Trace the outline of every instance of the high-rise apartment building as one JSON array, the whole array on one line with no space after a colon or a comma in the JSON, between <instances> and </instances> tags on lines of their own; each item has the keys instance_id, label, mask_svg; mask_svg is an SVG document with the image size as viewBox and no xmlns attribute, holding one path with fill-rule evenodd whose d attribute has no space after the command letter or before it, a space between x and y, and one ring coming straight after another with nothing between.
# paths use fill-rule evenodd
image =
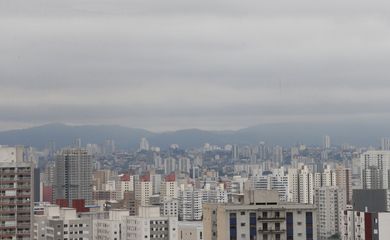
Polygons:
<instances>
[{"instance_id":1,"label":"high-rise apartment building","mask_svg":"<svg viewBox=\"0 0 390 240\"><path fill-rule=\"evenodd\" d=\"M135 197L136 205L139 206L148 206L150 203L150 198L153 194L153 190L152 183L150 180L150 176L148 175L144 176L142 176L138 179L140 180L135 181L134 192L135 190Z\"/></svg>"},{"instance_id":2,"label":"high-rise apartment building","mask_svg":"<svg viewBox=\"0 0 390 240\"><path fill-rule=\"evenodd\" d=\"M33 164L30 162L24 162L24 149L21 145L16 147L0 147L0 239L31 239L32 210L33 202Z\"/></svg>"},{"instance_id":3,"label":"high-rise apartment building","mask_svg":"<svg viewBox=\"0 0 390 240\"><path fill-rule=\"evenodd\" d=\"M278 166L282 166L283 164L283 148L280 146L275 146L273 149L273 157L272 155L273 159L272 159L276 164Z\"/></svg>"},{"instance_id":4,"label":"high-rise apartment building","mask_svg":"<svg viewBox=\"0 0 390 240\"><path fill-rule=\"evenodd\" d=\"M380 150L389 151L390 149L390 138L381 138L381 146Z\"/></svg>"},{"instance_id":5,"label":"high-rise apartment building","mask_svg":"<svg viewBox=\"0 0 390 240\"><path fill-rule=\"evenodd\" d=\"M278 192L280 200L283 201L287 201L288 199L288 176L285 172L283 167L279 169L273 169L272 174L256 176L252 176L251 179L251 183L253 187L253 189L260 190L274 190Z\"/></svg>"},{"instance_id":6,"label":"high-rise apartment building","mask_svg":"<svg viewBox=\"0 0 390 240\"><path fill-rule=\"evenodd\" d=\"M348 203L350 203L352 199L352 178L350 169L344 167L339 165L334 168L327 166L325 168L322 172L314 172L307 166L305 165L298 169L289 169L288 174L288 201L302 203L314 203L314 197L315 189L323 187L337 186L340 190L344 192L345 198Z\"/></svg>"},{"instance_id":7,"label":"high-rise apartment building","mask_svg":"<svg viewBox=\"0 0 390 240\"><path fill-rule=\"evenodd\" d=\"M288 169L288 201L292 202L301 203L314 204L314 188L315 184L314 179L314 173L306 166L301 167L303 168L297 169Z\"/></svg>"},{"instance_id":8,"label":"high-rise apartment building","mask_svg":"<svg viewBox=\"0 0 390 240\"><path fill-rule=\"evenodd\" d=\"M176 159L172 157L169 157L164 159L164 166L165 174L167 175L171 173L176 171Z\"/></svg>"},{"instance_id":9,"label":"high-rise apartment building","mask_svg":"<svg viewBox=\"0 0 390 240\"><path fill-rule=\"evenodd\" d=\"M182 173L189 174L190 172L191 167L191 163L190 159L185 157L182 157L178 159L178 169L180 173Z\"/></svg>"},{"instance_id":10,"label":"high-rise apartment building","mask_svg":"<svg viewBox=\"0 0 390 240\"><path fill-rule=\"evenodd\" d=\"M179 205L178 207L179 219L183 221L188 221L201 220L202 218L202 209L203 197L202 190L196 189L192 187L187 187L187 188L179 190L179 197L178 199Z\"/></svg>"},{"instance_id":11,"label":"high-rise apartment building","mask_svg":"<svg viewBox=\"0 0 390 240\"><path fill-rule=\"evenodd\" d=\"M87 204L92 204L92 193L93 189L92 178L92 156L88 154L87 150L78 148L71 148L69 149L63 149L60 153L56 155L55 160L56 162L55 171L54 200L60 199L64 199L68 202L68 206L71 206L72 200L77 199L84 199Z\"/></svg>"},{"instance_id":12,"label":"high-rise apartment building","mask_svg":"<svg viewBox=\"0 0 390 240\"><path fill-rule=\"evenodd\" d=\"M323 137L323 149L329 149L331 146L331 141L330 136L326 135Z\"/></svg>"},{"instance_id":13,"label":"high-rise apartment building","mask_svg":"<svg viewBox=\"0 0 390 240\"><path fill-rule=\"evenodd\" d=\"M239 146L235 144L232 146L232 159L234 160L238 160L239 158Z\"/></svg>"},{"instance_id":14,"label":"high-rise apartment building","mask_svg":"<svg viewBox=\"0 0 390 240\"><path fill-rule=\"evenodd\" d=\"M166 176L164 180L164 181L161 182L160 189L160 196L163 197L178 198L178 183L177 185L175 174L171 174L167 176Z\"/></svg>"},{"instance_id":15,"label":"high-rise apartment building","mask_svg":"<svg viewBox=\"0 0 390 240\"><path fill-rule=\"evenodd\" d=\"M258 150L259 160L262 161L267 160L268 158L268 149L266 145L265 146L265 141L264 143L263 141L259 143Z\"/></svg>"},{"instance_id":16,"label":"high-rise apartment building","mask_svg":"<svg viewBox=\"0 0 390 240\"><path fill-rule=\"evenodd\" d=\"M352 172L350 168L346 168L342 166L336 166L335 170L334 170L336 174L336 185L337 187L345 192L345 198L348 204L350 204L352 201Z\"/></svg>"},{"instance_id":17,"label":"high-rise apartment building","mask_svg":"<svg viewBox=\"0 0 390 240\"><path fill-rule=\"evenodd\" d=\"M320 187L315 190L315 204L317 208L317 225L318 239L328 239L335 234L339 233L339 226L341 217L340 213L346 209L346 205L345 192L338 188L333 186L329 187L325 185L324 187Z\"/></svg>"},{"instance_id":18,"label":"high-rise apartment building","mask_svg":"<svg viewBox=\"0 0 390 240\"><path fill-rule=\"evenodd\" d=\"M361 173L362 187L365 189L388 189L389 185L390 155L390 151L367 151L361 155Z\"/></svg>"},{"instance_id":19,"label":"high-rise apartment building","mask_svg":"<svg viewBox=\"0 0 390 240\"><path fill-rule=\"evenodd\" d=\"M140 142L140 145L139 150L142 151L149 151L149 147L150 148L148 140L146 138L142 138Z\"/></svg>"},{"instance_id":20,"label":"high-rise apartment building","mask_svg":"<svg viewBox=\"0 0 390 240\"><path fill-rule=\"evenodd\" d=\"M169 217L160 215L160 208L153 206L146 207L140 207L138 211L139 212L138 216L130 216L124 218L124 225L122 231L122 239L131 240L149 239L152 240L170 240L177 239L178 226L178 222L176 217Z\"/></svg>"}]
</instances>

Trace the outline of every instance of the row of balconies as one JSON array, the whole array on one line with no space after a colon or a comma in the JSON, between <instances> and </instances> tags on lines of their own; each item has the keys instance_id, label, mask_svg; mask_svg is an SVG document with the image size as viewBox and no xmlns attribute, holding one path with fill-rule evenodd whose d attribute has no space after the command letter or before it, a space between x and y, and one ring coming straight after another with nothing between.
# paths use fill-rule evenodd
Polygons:
<instances>
[{"instance_id":1,"label":"row of balconies","mask_svg":"<svg viewBox=\"0 0 390 240\"><path fill-rule=\"evenodd\" d=\"M3 190L24 190L31 189L31 185L25 185L27 184L21 185L16 185L16 186L13 184L8 184L6 185L0 185L0 189Z\"/></svg>"},{"instance_id":2,"label":"row of balconies","mask_svg":"<svg viewBox=\"0 0 390 240\"><path fill-rule=\"evenodd\" d=\"M30 206L31 202L29 201L13 201L5 200L7 201L2 201L0 202L0 206L16 205L21 206Z\"/></svg>"},{"instance_id":3,"label":"row of balconies","mask_svg":"<svg viewBox=\"0 0 390 240\"><path fill-rule=\"evenodd\" d=\"M31 177L25 177L27 176L22 177L14 176L12 177L2 177L0 178L0 182L9 181L30 181L31 179Z\"/></svg>"}]
</instances>

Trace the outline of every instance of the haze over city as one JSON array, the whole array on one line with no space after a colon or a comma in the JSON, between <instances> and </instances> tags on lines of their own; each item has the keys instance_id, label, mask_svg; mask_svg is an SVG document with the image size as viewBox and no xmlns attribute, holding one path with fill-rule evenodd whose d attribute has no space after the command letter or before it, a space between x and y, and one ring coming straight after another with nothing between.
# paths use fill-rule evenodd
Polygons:
<instances>
[{"instance_id":1,"label":"haze over city","mask_svg":"<svg viewBox=\"0 0 390 240\"><path fill-rule=\"evenodd\" d=\"M361 1L335 1L317 2L300 0L278 2L240 1L179 1L175 0L155 1L61 0L11 1L1 0L0 5L0 53L0 96L0 130L28 127L54 122L73 124L113 124L159 131L195 128L214 130L238 129L263 123L288 122L370 121L377 119L389 119L389 94L390 82L387 78L390 49L390 39L388 10L390 5L389 1L375 1L371 4Z\"/></svg>"}]
</instances>

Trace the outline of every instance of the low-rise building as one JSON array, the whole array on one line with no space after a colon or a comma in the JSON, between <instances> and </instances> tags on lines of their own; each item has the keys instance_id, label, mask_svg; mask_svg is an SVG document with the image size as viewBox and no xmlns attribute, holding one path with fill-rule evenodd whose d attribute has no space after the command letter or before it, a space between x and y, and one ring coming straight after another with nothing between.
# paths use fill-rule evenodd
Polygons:
<instances>
[{"instance_id":1,"label":"low-rise building","mask_svg":"<svg viewBox=\"0 0 390 240\"><path fill-rule=\"evenodd\" d=\"M81 239L85 240L92 239L92 222L81 218L77 216L76 209L72 208L61 208L57 205L48 204L41 206L41 211L37 211L38 215L34 215L33 228L33 240L46 240L69 239Z\"/></svg>"}]
</instances>

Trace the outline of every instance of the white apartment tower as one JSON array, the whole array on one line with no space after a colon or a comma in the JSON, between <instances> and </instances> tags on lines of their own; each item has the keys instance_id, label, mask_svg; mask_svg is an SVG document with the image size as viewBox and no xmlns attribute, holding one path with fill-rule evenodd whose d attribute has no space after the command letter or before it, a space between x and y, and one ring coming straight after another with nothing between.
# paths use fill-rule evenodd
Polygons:
<instances>
[{"instance_id":1,"label":"white apartment tower","mask_svg":"<svg viewBox=\"0 0 390 240\"><path fill-rule=\"evenodd\" d=\"M178 222L176 217L168 217L160 215L160 207L149 206L147 207L139 207L139 216L130 216L124 218L124 227L122 230L122 239L131 240L149 239L152 240L172 240L177 239L178 226Z\"/></svg>"},{"instance_id":2,"label":"white apartment tower","mask_svg":"<svg viewBox=\"0 0 390 240\"><path fill-rule=\"evenodd\" d=\"M324 240L339 232L339 227L341 220L341 212L345 210L346 206L345 192L337 187L332 187L325 186L316 189L315 193L315 204L317 208L317 218L318 226L317 224L318 239Z\"/></svg>"},{"instance_id":3,"label":"white apartment tower","mask_svg":"<svg viewBox=\"0 0 390 240\"><path fill-rule=\"evenodd\" d=\"M202 199L203 197L202 190L197 190L191 187L187 187L186 189L181 189L179 192L179 199L178 197L179 204L178 208L179 218L182 221L188 221L201 220L203 212L202 211Z\"/></svg>"},{"instance_id":4,"label":"white apartment tower","mask_svg":"<svg viewBox=\"0 0 390 240\"><path fill-rule=\"evenodd\" d=\"M172 174L165 177L164 181L161 182L160 191L160 195L161 197L178 198L178 185L176 181L175 180L175 176L176 175Z\"/></svg>"},{"instance_id":5,"label":"white apartment tower","mask_svg":"<svg viewBox=\"0 0 390 240\"><path fill-rule=\"evenodd\" d=\"M361 155L361 171L362 187L366 189L389 189L389 181L390 159L390 151L367 151Z\"/></svg>"},{"instance_id":6,"label":"white apartment tower","mask_svg":"<svg viewBox=\"0 0 390 240\"><path fill-rule=\"evenodd\" d=\"M330 136L326 135L323 137L323 148L325 149L329 149L331 146L331 141Z\"/></svg>"},{"instance_id":7,"label":"white apartment tower","mask_svg":"<svg viewBox=\"0 0 390 240\"><path fill-rule=\"evenodd\" d=\"M310 169L306 165L300 169L288 169L288 201L299 203L313 204L314 200L314 186L315 184L314 179L314 175Z\"/></svg>"},{"instance_id":8,"label":"white apartment tower","mask_svg":"<svg viewBox=\"0 0 390 240\"><path fill-rule=\"evenodd\" d=\"M390 149L390 138L381 138L381 149L379 150L389 151Z\"/></svg>"},{"instance_id":9,"label":"white apartment tower","mask_svg":"<svg viewBox=\"0 0 390 240\"><path fill-rule=\"evenodd\" d=\"M149 147L150 148L148 140L146 138L142 138L140 142L140 145L139 150L142 151L149 151Z\"/></svg>"},{"instance_id":10,"label":"white apartment tower","mask_svg":"<svg viewBox=\"0 0 390 240\"><path fill-rule=\"evenodd\" d=\"M135 188L134 186L135 194L135 199L138 205L141 206L148 206L150 203L150 196L154 195L153 194L153 190L152 183L150 180L150 176L144 176L139 178L139 180L135 182Z\"/></svg>"},{"instance_id":11,"label":"white apartment tower","mask_svg":"<svg viewBox=\"0 0 390 240\"><path fill-rule=\"evenodd\" d=\"M272 159L278 166L282 166L283 164L283 148L280 146L275 146L273 149L273 159Z\"/></svg>"}]
</instances>

